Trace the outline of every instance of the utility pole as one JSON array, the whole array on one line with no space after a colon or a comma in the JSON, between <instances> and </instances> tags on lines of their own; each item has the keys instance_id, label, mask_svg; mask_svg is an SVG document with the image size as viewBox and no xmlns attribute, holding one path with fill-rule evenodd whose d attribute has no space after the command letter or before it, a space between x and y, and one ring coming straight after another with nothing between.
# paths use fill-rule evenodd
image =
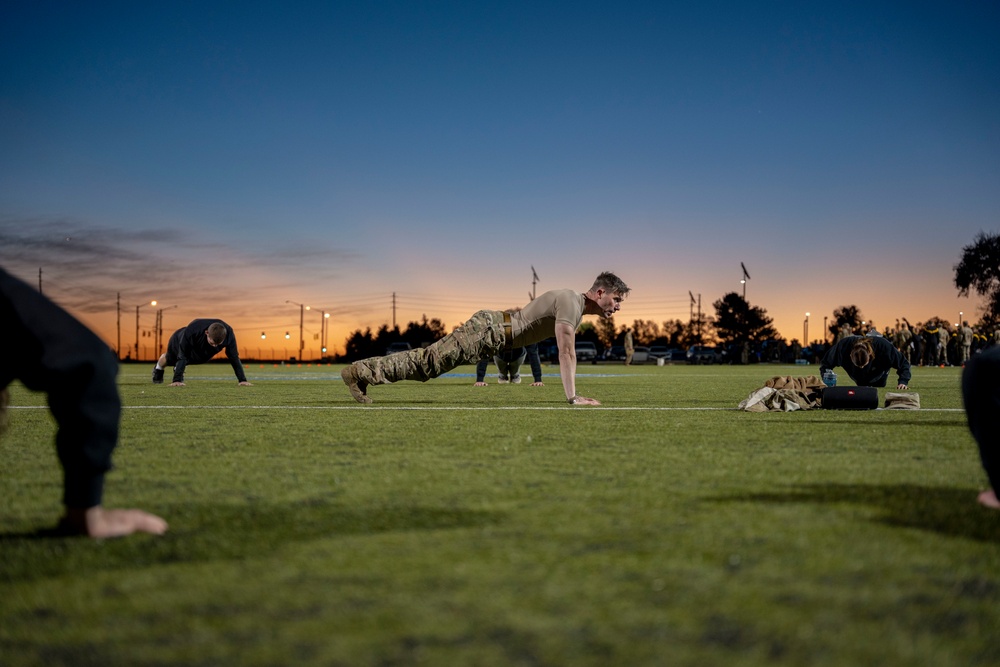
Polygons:
<instances>
[{"instance_id":1,"label":"utility pole","mask_svg":"<svg viewBox=\"0 0 1000 667\"><path fill-rule=\"evenodd\" d=\"M699 292L698 299L698 316L699 314L698 323L698 339L700 345L703 341L702 336L702 322L701 299L701 295Z\"/></svg>"},{"instance_id":2,"label":"utility pole","mask_svg":"<svg viewBox=\"0 0 1000 667\"><path fill-rule=\"evenodd\" d=\"M303 352L304 344L303 335L304 337L304 306L300 304L300 326L299 345L299 349L298 362L302 363Z\"/></svg>"},{"instance_id":3,"label":"utility pole","mask_svg":"<svg viewBox=\"0 0 1000 667\"><path fill-rule=\"evenodd\" d=\"M294 305L298 305L300 308L300 322L299 345L298 362L302 364L302 358L304 346L304 311L312 309L308 306L291 300L286 300L286 303L290 303ZM290 337L286 331L286 339Z\"/></svg>"}]
</instances>

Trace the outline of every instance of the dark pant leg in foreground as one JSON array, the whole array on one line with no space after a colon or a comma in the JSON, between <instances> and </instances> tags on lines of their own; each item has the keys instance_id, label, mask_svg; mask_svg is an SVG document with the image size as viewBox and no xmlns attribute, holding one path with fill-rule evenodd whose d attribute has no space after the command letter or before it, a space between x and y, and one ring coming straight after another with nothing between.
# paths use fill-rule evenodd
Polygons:
<instances>
[{"instance_id":1,"label":"dark pant leg in foreground","mask_svg":"<svg viewBox=\"0 0 1000 667\"><path fill-rule=\"evenodd\" d=\"M1000 492L1000 347L994 346L988 350L971 358L967 363L962 376L962 390L969 428L978 445L982 464L993 489Z\"/></svg>"}]
</instances>

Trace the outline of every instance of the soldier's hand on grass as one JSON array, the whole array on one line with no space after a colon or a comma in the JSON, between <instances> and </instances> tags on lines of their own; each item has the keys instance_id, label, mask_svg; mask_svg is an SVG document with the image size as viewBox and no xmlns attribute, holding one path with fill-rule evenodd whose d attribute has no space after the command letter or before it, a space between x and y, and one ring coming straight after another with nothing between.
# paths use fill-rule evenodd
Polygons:
<instances>
[{"instance_id":1,"label":"soldier's hand on grass","mask_svg":"<svg viewBox=\"0 0 1000 667\"><path fill-rule=\"evenodd\" d=\"M899 383L897 386L897 389L900 390L907 390L908 388L908 386L907 385L903 383Z\"/></svg>"},{"instance_id":2,"label":"soldier's hand on grass","mask_svg":"<svg viewBox=\"0 0 1000 667\"><path fill-rule=\"evenodd\" d=\"M244 381L242 382L238 382L239 386L252 386L252 384L248 381Z\"/></svg>"},{"instance_id":3,"label":"soldier's hand on grass","mask_svg":"<svg viewBox=\"0 0 1000 667\"><path fill-rule=\"evenodd\" d=\"M486 382L485 381L479 382L478 381L474 383L474 386L479 387L484 386L488 386Z\"/></svg>"},{"instance_id":4,"label":"soldier's hand on grass","mask_svg":"<svg viewBox=\"0 0 1000 667\"><path fill-rule=\"evenodd\" d=\"M597 399L589 398L577 395L573 399L569 400L571 405L600 405L601 403Z\"/></svg>"},{"instance_id":5,"label":"soldier's hand on grass","mask_svg":"<svg viewBox=\"0 0 1000 667\"><path fill-rule=\"evenodd\" d=\"M88 509L68 508L62 523L75 533L88 536L96 539L126 536L139 531L159 535L167 531L168 525L162 518L138 509L105 509L99 505Z\"/></svg>"},{"instance_id":6,"label":"soldier's hand on grass","mask_svg":"<svg viewBox=\"0 0 1000 667\"><path fill-rule=\"evenodd\" d=\"M541 381L536 381L538 382L534 382L529 386L535 387L539 387L544 386L544 383Z\"/></svg>"},{"instance_id":7,"label":"soldier's hand on grass","mask_svg":"<svg viewBox=\"0 0 1000 667\"><path fill-rule=\"evenodd\" d=\"M172 382L169 386L173 387L186 386L184 382Z\"/></svg>"}]
</instances>

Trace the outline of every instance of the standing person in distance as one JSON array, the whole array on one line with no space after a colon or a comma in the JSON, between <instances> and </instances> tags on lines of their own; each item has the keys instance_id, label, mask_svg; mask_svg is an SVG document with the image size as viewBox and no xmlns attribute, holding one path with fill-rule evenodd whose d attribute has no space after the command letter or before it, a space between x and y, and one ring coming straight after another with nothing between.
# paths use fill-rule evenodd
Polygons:
<instances>
[{"instance_id":1,"label":"standing person in distance","mask_svg":"<svg viewBox=\"0 0 1000 667\"><path fill-rule=\"evenodd\" d=\"M341 375L353 398L360 403L372 403L366 391L369 386L408 380L424 381L437 377L461 364L474 363L503 351L539 342L549 337L555 336L558 349L561 380L567 400L571 405L601 405L598 400L577 395L575 381L577 363L575 351L575 334L584 314L589 314L611 317L620 309L622 300L629 294L630 288L613 273L605 272L598 275L590 289L582 293L567 288L545 292L515 313L482 309L451 333L427 347L382 357L375 357L355 362L342 370Z\"/></svg>"},{"instance_id":2,"label":"standing person in distance","mask_svg":"<svg viewBox=\"0 0 1000 667\"><path fill-rule=\"evenodd\" d=\"M975 337L973 329L969 326L967 321L963 319L960 330L961 358L961 363L964 365L971 357L972 346Z\"/></svg>"},{"instance_id":3,"label":"standing person in distance","mask_svg":"<svg viewBox=\"0 0 1000 667\"><path fill-rule=\"evenodd\" d=\"M632 327L627 327L624 336L624 344L625 358L624 365L631 365L634 354L634 348L633 331Z\"/></svg>"},{"instance_id":4,"label":"standing person in distance","mask_svg":"<svg viewBox=\"0 0 1000 667\"><path fill-rule=\"evenodd\" d=\"M138 532L163 534L168 526L162 518L137 509L109 509L102 506L105 475L112 467L112 453L118 442L121 403L116 380L118 361L104 342L71 315L28 285L0 269L0 345L9 352L0 361L0 432L7 423L8 384L19 379L29 390L46 392L51 413L58 425L55 444L59 461L63 469L63 499L65 513L60 522L60 531L97 538L119 537Z\"/></svg>"},{"instance_id":5,"label":"standing person in distance","mask_svg":"<svg viewBox=\"0 0 1000 667\"><path fill-rule=\"evenodd\" d=\"M184 372L188 364L199 364L206 363L223 350L230 362L240 386L249 386L239 355L235 334L229 325L219 319L195 319L185 327L178 329L171 335L166 352L161 355L152 373L152 383L163 384L165 366L173 366L173 377L170 386L184 386Z\"/></svg>"}]
</instances>

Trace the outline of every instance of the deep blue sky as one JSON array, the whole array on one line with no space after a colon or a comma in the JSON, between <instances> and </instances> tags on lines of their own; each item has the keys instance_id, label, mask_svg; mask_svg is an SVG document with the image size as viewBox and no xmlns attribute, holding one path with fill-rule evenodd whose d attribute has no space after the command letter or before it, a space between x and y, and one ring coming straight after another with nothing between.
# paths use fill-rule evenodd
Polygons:
<instances>
[{"instance_id":1,"label":"deep blue sky","mask_svg":"<svg viewBox=\"0 0 1000 667\"><path fill-rule=\"evenodd\" d=\"M975 312L977 299L957 299L951 268L979 230L997 231L1000 203L1000 3L696 2L97 3L12 2L0 8L0 264L30 280L42 266L49 292L107 335L119 292L130 309L152 297L176 306L169 329L197 316L222 316L240 329L284 328L299 321L287 299L335 311L338 328L377 327L391 318L391 294L396 291L401 324L426 314L454 326L477 308L521 305L531 289L531 265L542 279L536 288L585 287L599 270L615 269L635 288L618 320L688 318L689 291L702 296L704 311L727 291L740 291L740 261L751 271L747 300L768 310L784 336L801 338L804 312L815 321L850 303L881 325Z\"/></svg>"}]
</instances>

